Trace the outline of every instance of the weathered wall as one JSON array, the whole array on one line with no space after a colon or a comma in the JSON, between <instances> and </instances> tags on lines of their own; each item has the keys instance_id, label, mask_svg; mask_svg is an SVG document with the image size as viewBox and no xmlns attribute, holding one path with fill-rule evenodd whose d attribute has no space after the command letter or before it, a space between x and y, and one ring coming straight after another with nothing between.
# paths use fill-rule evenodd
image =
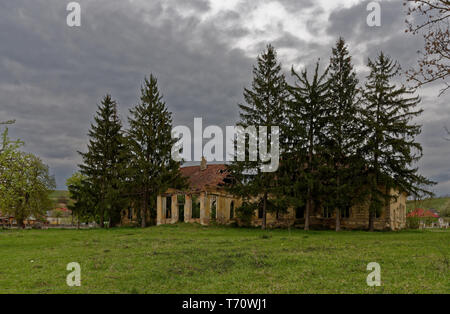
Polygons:
<instances>
[{"instance_id":1,"label":"weathered wall","mask_svg":"<svg viewBox=\"0 0 450 314\"><path fill-rule=\"evenodd\" d=\"M220 189L212 189L197 194L200 205L200 218L192 218L192 194L185 194L184 213L184 221L190 223L198 223L207 225L213 222L221 224L239 223L235 211L233 219L230 219L230 205L233 200L235 209L242 205L242 200L233 196ZM405 228L406 224L406 194L391 190L392 195L396 195L396 199L393 199L390 204L385 207L380 216L375 218L374 225L375 229L380 230L399 230ZM157 198L157 224L172 224L180 221L177 195L181 193L171 189L168 193ZM351 208L349 218L341 218L341 229L367 229L369 217L369 203L365 202ZM279 213L277 220L276 213L267 213L267 228L284 227L297 227L302 228L304 225L304 218L296 219L294 208L290 208L287 213ZM322 207L314 206L310 215L310 225L311 229L335 229L335 214L330 218L323 217ZM172 197L171 205L172 213L171 218L166 218L166 196ZM251 222L252 226L260 226L262 223L262 219L257 217L259 212L255 211L254 216ZM214 198L216 201L216 217L211 217L211 205ZM126 210L122 216L122 224L126 225L132 223L128 218ZM137 218L135 214L133 219Z\"/></svg>"}]
</instances>

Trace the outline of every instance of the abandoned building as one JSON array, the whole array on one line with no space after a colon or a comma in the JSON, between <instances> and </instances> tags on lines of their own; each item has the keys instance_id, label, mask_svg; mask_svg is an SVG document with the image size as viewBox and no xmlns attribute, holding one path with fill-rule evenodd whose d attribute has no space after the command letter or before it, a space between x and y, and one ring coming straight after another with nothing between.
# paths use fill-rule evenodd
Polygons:
<instances>
[{"instance_id":1,"label":"abandoned building","mask_svg":"<svg viewBox=\"0 0 450 314\"><path fill-rule=\"evenodd\" d=\"M208 165L204 159L200 166L181 167L180 172L188 179L189 187L183 190L169 189L163 194L157 196L156 209L156 225L171 224L179 222L196 223L207 225L213 222L220 224L240 223L235 210L242 205L242 198L230 194L226 188L226 184L232 182L225 164L212 164ZM391 194L396 196L389 205L385 206L384 210L375 216L374 227L378 230L399 230L406 227L406 193L399 193L392 189ZM341 229L368 229L369 206L367 202L341 210ZM279 214L268 212L266 218L268 227L303 227L305 220L305 206L297 208L289 208L287 212ZM315 229L335 229L335 215L333 211L316 204L312 209L310 215L310 228ZM256 226L262 225L262 209L255 210L251 225ZM122 224L128 224L136 218L131 209L122 214Z\"/></svg>"}]
</instances>

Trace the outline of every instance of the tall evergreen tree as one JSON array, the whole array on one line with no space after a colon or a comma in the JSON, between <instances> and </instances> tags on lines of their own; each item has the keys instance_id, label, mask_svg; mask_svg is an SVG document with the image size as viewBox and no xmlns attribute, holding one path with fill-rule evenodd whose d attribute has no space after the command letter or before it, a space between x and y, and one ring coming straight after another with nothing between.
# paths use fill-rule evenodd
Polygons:
<instances>
[{"instance_id":1,"label":"tall evergreen tree","mask_svg":"<svg viewBox=\"0 0 450 314\"><path fill-rule=\"evenodd\" d=\"M391 201L392 197L390 193L391 188L397 188L411 195L432 194L425 188L434 183L418 173L418 168L413 165L422 157L422 146L414 139L421 131L421 126L412 122L413 118L421 114L423 110L415 108L420 101L419 96L413 96L415 90L400 86L393 81L399 73L401 67L388 56L381 52L375 61L367 60L370 70L365 87L364 96L366 104L363 114L364 131L367 139L364 149L368 170L368 178L370 178L369 191L371 198L369 220L369 230L374 230L374 219L377 212L381 212L382 208Z\"/></svg>"},{"instance_id":2,"label":"tall evergreen tree","mask_svg":"<svg viewBox=\"0 0 450 314\"><path fill-rule=\"evenodd\" d=\"M360 117L361 112L358 89L358 82L345 41L340 37L332 51L329 69L329 99L327 107L327 122L325 127L326 137L323 152L326 161L322 166L326 175L323 179L327 197L326 206L334 209L336 221L336 231L340 230L341 209L349 208L359 199L357 195L361 185L359 178L363 164L359 155L359 151L365 138L361 132Z\"/></svg>"},{"instance_id":3,"label":"tall evergreen tree","mask_svg":"<svg viewBox=\"0 0 450 314\"><path fill-rule=\"evenodd\" d=\"M121 123L117 113L117 106L116 102L112 100L110 95L106 95L99 106L94 119L95 123L91 125L91 128L88 134L90 138L87 153L81 153L84 163L80 165L81 173L86 176L98 195L94 198L98 200L98 216L101 227L104 227L104 222L107 218L112 226L120 221L120 212L122 208L123 200L121 195L121 191L125 173L126 165L126 161L123 136Z\"/></svg>"},{"instance_id":4,"label":"tall evergreen tree","mask_svg":"<svg viewBox=\"0 0 450 314\"><path fill-rule=\"evenodd\" d=\"M323 163L322 156L322 146L325 137L324 128L327 122L326 118L328 97L328 80L327 82L328 68L321 74L319 74L319 63L317 63L315 69L313 78L309 80L307 70L302 71L299 75L292 67L291 73L296 80L295 85L289 87L292 98L289 104L289 123L290 129L287 134L287 142L290 148L289 157L286 161L291 169L291 173L295 174L291 187L295 190L289 194L297 197L306 192L306 196L303 197L306 201L304 230L309 230L310 224L310 216L312 209L314 199L318 199L317 195L321 192L321 181L318 172Z\"/></svg>"},{"instance_id":5,"label":"tall evergreen tree","mask_svg":"<svg viewBox=\"0 0 450 314\"><path fill-rule=\"evenodd\" d=\"M251 89L244 88L244 94L245 104L239 104L240 112L240 119L238 126L245 128L255 126L257 131L259 126L267 126L267 142L269 146L275 133L274 127L279 127L279 132L277 135L282 143L283 126L286 125L286 119L285 108L288 95L286 82L281 70L281 66L278 62L275 48L269 44L266 49L257 59L257 65L253 67L253 80ZM249 159L249 146L246 145L246 156L245 161L235 161L228 167L237 183L230 188L233 192L248 200L255 198L259 200L255 203L262 208L262 229L266 229L266 217L267 211L281 210L275 203L276 199L269 200L269 196L278 194L279 188L278 181L276 180L278 172L263 172L260 168L267 164L259 158L255 161ZM250 135L246 135L249 142L255 139Z\"/></svg>"},{"instance_id":6,"label":"tall evergreen tree","mask_svg":"<svg viewBox=\"0 0 450 314\"><path fill-rule=\"evenodd\" d=\"M156 76L150 75L149 79L145 78L144 84L141 88L141 92L140 103L134 108L130 110L131 117L129 119L130 128L128 132L127 141L130 154L131 152L129 175L131 193L134 197L135 203L141 205L140 218L142 227L146 227L149 209L153 210L156 203L156 196L166 191L168 187L181 187L185 185L185 181L181 176L179 171L180 163L175 161L171 157L171 150L176 141L171 135L172 129L172 121L171 114L168 110L162 96L159 91ZM151 212L151 218L154 218L154 212Z\"/></svg>"}]
</instances>

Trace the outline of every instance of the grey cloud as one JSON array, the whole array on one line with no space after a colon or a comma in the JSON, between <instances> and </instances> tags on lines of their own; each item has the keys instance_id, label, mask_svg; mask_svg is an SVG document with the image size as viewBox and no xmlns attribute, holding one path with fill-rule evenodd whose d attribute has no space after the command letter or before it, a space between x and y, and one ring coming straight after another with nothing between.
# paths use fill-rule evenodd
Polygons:
<instances>
[{"instance_id":1,"label":"grey cloud","mask_svg":"<svg viewBox=\"0 0 450 314\"><path fill-rule=\"evenodd\" d=\"M121 116L125 126L128 109L137 103L143 78L151 73L157 75L162 93L169 108L173 113L174 123L192 126L194 116L203 117L204 125L233 125L238 117L237 103L242 101L242 90L251 83L251 72L256 56L232 47L234 42L249 35L249 29L244 26L246 15L257 7L254 1L243 1L235 10L219 12L216 16L205 21L199 17L211 9L208 0L171 1L133 1L79 0L82 7L82 27L70 29L66 24L66 3L56 0L17 0L0 2L0 116L0 120L17 119L17 123L10 128L12 137L21 137L27 144L25 149L41 156L56 175L58 186L63 189L66 178L75 170L80 159L76 151L85 149L88 130L98 103L107 92L119 103ZM331 14L327 31L331 41L324 44L311 43L279 27L279 37L272 43L279 49L295 49L297 53L293 61L281 60L287 71L291 64L312 66L319 57L326 64L335 41L340 36L346 38L356 66L364 65L368 57L372 57L381 49L400 61L404 68L414 65L417 50L422 46L421 38L404 34L404 16L400 1L382 1L382 28L369 28L366 24L366 1L346 9L339 9ZM424 147L424 157L419 164L423 173L441 182L435 189L440 193L446 193L450 187L448 159L450 143L442 139L445 122L450 126L449 96L438 98L428 89L422 89L424 113L420 121L424 125L420 140ZM299 12L307 8L318 14L323 11L313 1L279 0L288 12ZM326 26L315 22L313 14L307 22L308 30L317 35ZM267 42L257 43L258 52L263 49ZM363 81L365 73L360 72L360 77Z\"/></svg>"}]
</instances>

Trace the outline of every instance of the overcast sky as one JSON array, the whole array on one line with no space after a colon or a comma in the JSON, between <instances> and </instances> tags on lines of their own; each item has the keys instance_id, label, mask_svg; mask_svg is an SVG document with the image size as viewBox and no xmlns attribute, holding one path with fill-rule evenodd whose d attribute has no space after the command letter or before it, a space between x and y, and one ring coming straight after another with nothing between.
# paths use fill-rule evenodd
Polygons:
<instances>
[{"instance_id":1,"label":"overcast sky","mask_svg":"<svg viewBox=\"0 0 450 314\"><path fill-rule=\"evenodd\" d=\"M320 57L324 65L328 62L331 48L340 35L347 41L359 76L362 81L367 73L366 62L381 50L398 60L405 70L417 63L417 51L423 47L423 39L405 33L405 13L401 0L381 1L381 27L369 27L366 22L368 1L344 0L269 0L265 1L243 0L78 0L81 7L81 27L69 27L66 23L68 0L1 0L0 5L0 120L16 119L16 124L11 129L11 136L27 142L25 149L38 155L48 164L57 181L58 188L65 188L65 180L75 171L81 160L77 152L86 150L87 133L97 105L107 92L118 101L122 119L125 123L128 110L138 102L139 89L144 77L152 73L156 75L165 100L173 116L175 125L193 125L193 117L202 117L204 125L234 125L238 116L237 103L241 102L243 89L250 85L252 65L259 54L269 42L275 46L287 74L291 65L297 69L311 65ZM419 165L422 173L440 183L433 189L440 195L450 194L450 142L445 141L444 125L450 126L450 94L438 97L439 85L435 84L419 90L425 112L419 120L423 125L423 131L419 139L424 148L424 156Z\"/></svg>"}]
</instances>

